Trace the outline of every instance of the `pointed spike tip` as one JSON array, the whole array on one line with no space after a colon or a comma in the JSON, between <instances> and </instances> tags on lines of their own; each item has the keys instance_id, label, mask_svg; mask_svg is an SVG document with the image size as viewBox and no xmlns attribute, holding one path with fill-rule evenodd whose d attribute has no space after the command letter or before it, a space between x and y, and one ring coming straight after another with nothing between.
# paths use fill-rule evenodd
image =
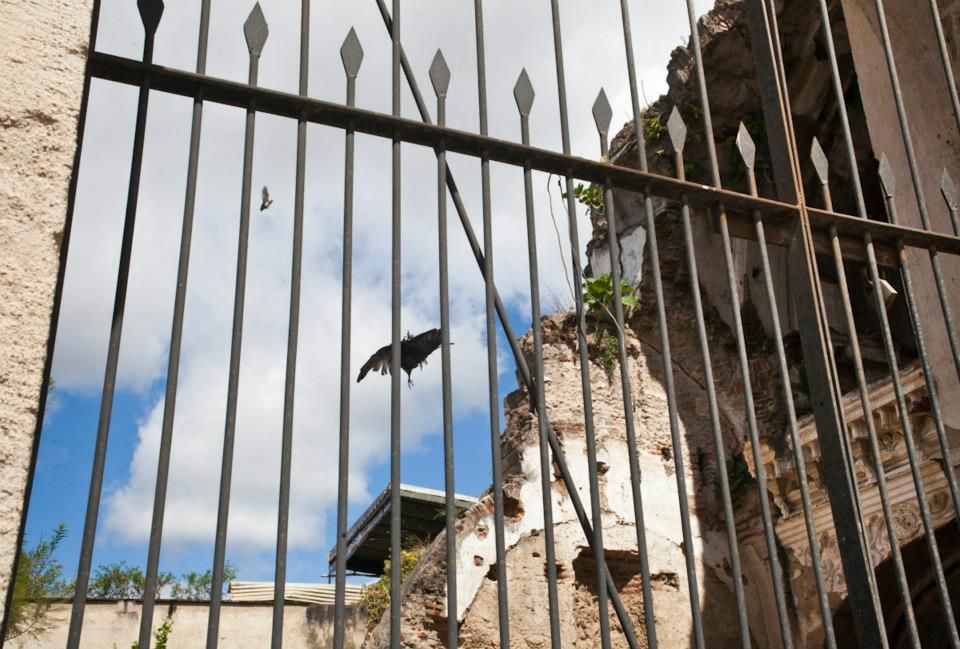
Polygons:
<instances>
[{"instance_id":1,"label":"pointed spike tip","mask_svg":"<svg viewBox=\"0 0 960 649\"><path fill-rule=\"evenodd\" d=\"M429 70L429 75L436 94L438 96L445 96L447 92L451 76L450 71L441 50L439 48L434 57Z\"/></svg>"},{"instance_id":2,"label":"pointed spike tip","mask_svg":"<svg viewBox=\"0 0 960 649\"><path fill-rule=\"evenodd\" d=\"M822 185L828 184L829 178L829 164L826 156L817 138L815 136L812 141L810 155L811 161Z\"/></svg>"},{"instance_id":3,"label":"pointed spike tip","mask_svg":"<svg viewBox=\"0 0 960 649\"><path fill-rule=\"evenodd\" d=\"M604 134L608 132L612 117L612 111L605 91L601 89L594 103L592 111L598 131Z\"/></svg>"},{"instance_id":4,"label":"pointed spike tip","mask_svg":"<svg viewBox=\"0 0 960 649\"><path fill-rule=\"evenodd\" d=\"M667 123L668 132L673 148L676 153L682 153L685 145L687 134L687 128L676 106L674 106Z\"/></svg>"},{"instance_id":5,"label":"pointed spike tip","mask_svg":"<svg viewBox=\"0 0 960 649\"><path fill-rule=\"evenodd\" d=\"M164 9L164 4L162 0L138 0L137 5L145 31L149 34L155 32L161 19Z\"/></svg>"},{"instance_id":6,"label":"pointed spike tip","mask_svg":"<svg viewBox=\"0 0 960 649\"><path fill-rule=\"evenodd\" d=\"M896 176L885 154L881 152L878 168L878 175L880 179L882 188L886 197L893 198L896 188Z\"/></svg>"},{"instance_id":7,"label":"pointed spike tip","mask_svg":"<svg viewBox=\"0 0 960 649\"><path fill-rule=\"evenodd\" d=\"M518 109L521 115L528 116L531 110L535 95L533 88L528 75L525 69L522 69L514 88L514 95Z\"/></svg>"},{"instance_id":8,"label":"pointed spike tip","mask_svg":"<svg viewBox=\"0 0 960 649\"><path fill-rule=\"evenodd\" d=\"M736 142L739 151L745 165L749 169L753 169L755 164L756 150L755 144L750 134L743 123L741 122L739 126Z\"/></svg>"},{"instance_id":9,"label":"pointed spike tip","mask_svg":"<svg viewBox=\"0 0 960 649\"><path fill-rule=\"evenodd\" d=\"M355 29L352 26L341 47L340 52L344 68L348 77L356 77L359 71L363 59L364 53Z\"/></svg>"},{"instance_id":10,"label":"pointed spike tip","mask_svg":"<svg viewBox=\"0 0 960 649\"><path fill-rule=\"evenodd\" d=\"M254 6L244 24L244 31L249 53L253 56L259 56L261 53L269 33L268 27L262 10L258 1Z\"/></svg>"},{"instance_id":11,"label":"pointed spike tip","mask_svg":"<svg viewBox=\"0 0 960 649\"><path fill-rule=\"evenodd\" d=\"M956 210L958 207L958 199L956 186L952 178L945 168L944 169L941 182L941 192L950 210Z\"/></svg>"}]
</instances>

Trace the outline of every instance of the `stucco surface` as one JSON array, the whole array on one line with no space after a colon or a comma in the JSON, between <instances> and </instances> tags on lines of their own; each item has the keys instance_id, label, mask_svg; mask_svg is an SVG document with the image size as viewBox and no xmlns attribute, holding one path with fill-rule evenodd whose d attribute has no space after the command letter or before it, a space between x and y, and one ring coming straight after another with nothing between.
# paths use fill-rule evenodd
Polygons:
<instances>
[{"instance_id":1,"label":"stucco surface","mask_svg":"<svg viewBox=\"0 0 960 649\"><path fill-rule=\"evenodd\" d=\"M128 649L138 636L140 622L140 603L132 601L88 602L85 612L85 620L80 649ZM223 605L219 630L220 645L232 649L262 648L270 645L272 603ZM318 649L332 646L333 632L333 606L288 603L284 607L284 639L287 646L299 649ZM199 649L205 646L209 609L205 602L160 602L154 611L154 628L158 628L166 619L172 621L172 631L169 636L170 645L179 649ZM51 619L56 622L51 629L39 637L23 637L13 641L11 649L51 649L65 646L70 610L70 603L59 603L51 610ZM366 627L366 611L364 607L354 606L347 609L345 643L343 649L357 649L363 641Z\"/></svg>"},{"instance_id":2,"label":"stucco surface","mask_svg":"<svg viewBox=\"0 0 960 649\"><path fill-rule=\"evenodd\" d=\"M32 447L54 295L70 174L74 154L92 0L0 0L0 603L6 599Z\"/></svg>"}]
</instances>

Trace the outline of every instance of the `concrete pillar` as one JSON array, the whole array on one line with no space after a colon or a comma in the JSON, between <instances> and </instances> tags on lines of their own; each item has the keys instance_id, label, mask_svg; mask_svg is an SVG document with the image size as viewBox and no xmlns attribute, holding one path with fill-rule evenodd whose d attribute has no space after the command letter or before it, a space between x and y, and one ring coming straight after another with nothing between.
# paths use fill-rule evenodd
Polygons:
<instances>
[{"instance_id":1,"label":"concrete pillar","mask_svg":"<svg viewBox=\"0 0 960 649\"><path fill-rule=\"evenodd\" d=\"M0 0L0 605L6 602L22 516L27 479L34 449L40 391L48 354L48 342L67 206L68 189L77 142L77 132L93 0Z\"/></svg>"}]
</instances>

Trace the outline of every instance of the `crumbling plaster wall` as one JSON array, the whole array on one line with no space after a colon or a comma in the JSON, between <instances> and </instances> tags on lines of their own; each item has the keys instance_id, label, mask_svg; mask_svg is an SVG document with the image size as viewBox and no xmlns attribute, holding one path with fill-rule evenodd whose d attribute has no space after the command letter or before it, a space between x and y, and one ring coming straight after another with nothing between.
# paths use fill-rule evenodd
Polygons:
<instances>
[{"instance_id":1,"label":"crumbling plaster wall","mask_svg":"<svg viewBox=\"0 0 960 649\"><path fill-rule=\"evenodd\" d=\"M67 194L76 143L77 120L80 106L93 0L0 0L0 603L6 602L33 447L41 383L48 349L47 345L66 209Z\"/></svg>"}]
</instances>

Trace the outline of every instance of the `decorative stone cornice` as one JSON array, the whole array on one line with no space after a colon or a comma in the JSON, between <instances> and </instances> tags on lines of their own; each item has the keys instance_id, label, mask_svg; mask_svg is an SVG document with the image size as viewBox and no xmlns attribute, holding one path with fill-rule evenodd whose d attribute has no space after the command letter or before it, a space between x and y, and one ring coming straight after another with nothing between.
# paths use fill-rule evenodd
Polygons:
<instances>
[{"instance_id":1,"label":"decorative stone cornice","mask_svg":"<svg viewBox=\"0 0 960 649\"><path fill-rule=\"evenodd\" d=\"M898 411L892 380L885 379L868 386L873 418L892 514L892 524L899 546L920 537L924 533ZM900 380L918 454L919 468L934 525L940 526L953 518L954 512L933 419L930 410L925 378L918 362L901 369ZM890 556L890 546L873 464L867 425L858 391L843 396L842 405L862 508L866 539L872 563L877 565ZM776 524L778 540L790 550L799 565L810 566L811 557L802 510L796 464L790 438L786 436L775 448L773 439L763 439L762 458L769 492L781 515ZM821 547L822 566L828 590L839 593L846 592L829 503L822 483L820 465L821 451L813 416L807 416L798 421L799 435L808 479L814 522ZM744 454L755 474L750 452Z\"/></svg>"}]
</instances>

